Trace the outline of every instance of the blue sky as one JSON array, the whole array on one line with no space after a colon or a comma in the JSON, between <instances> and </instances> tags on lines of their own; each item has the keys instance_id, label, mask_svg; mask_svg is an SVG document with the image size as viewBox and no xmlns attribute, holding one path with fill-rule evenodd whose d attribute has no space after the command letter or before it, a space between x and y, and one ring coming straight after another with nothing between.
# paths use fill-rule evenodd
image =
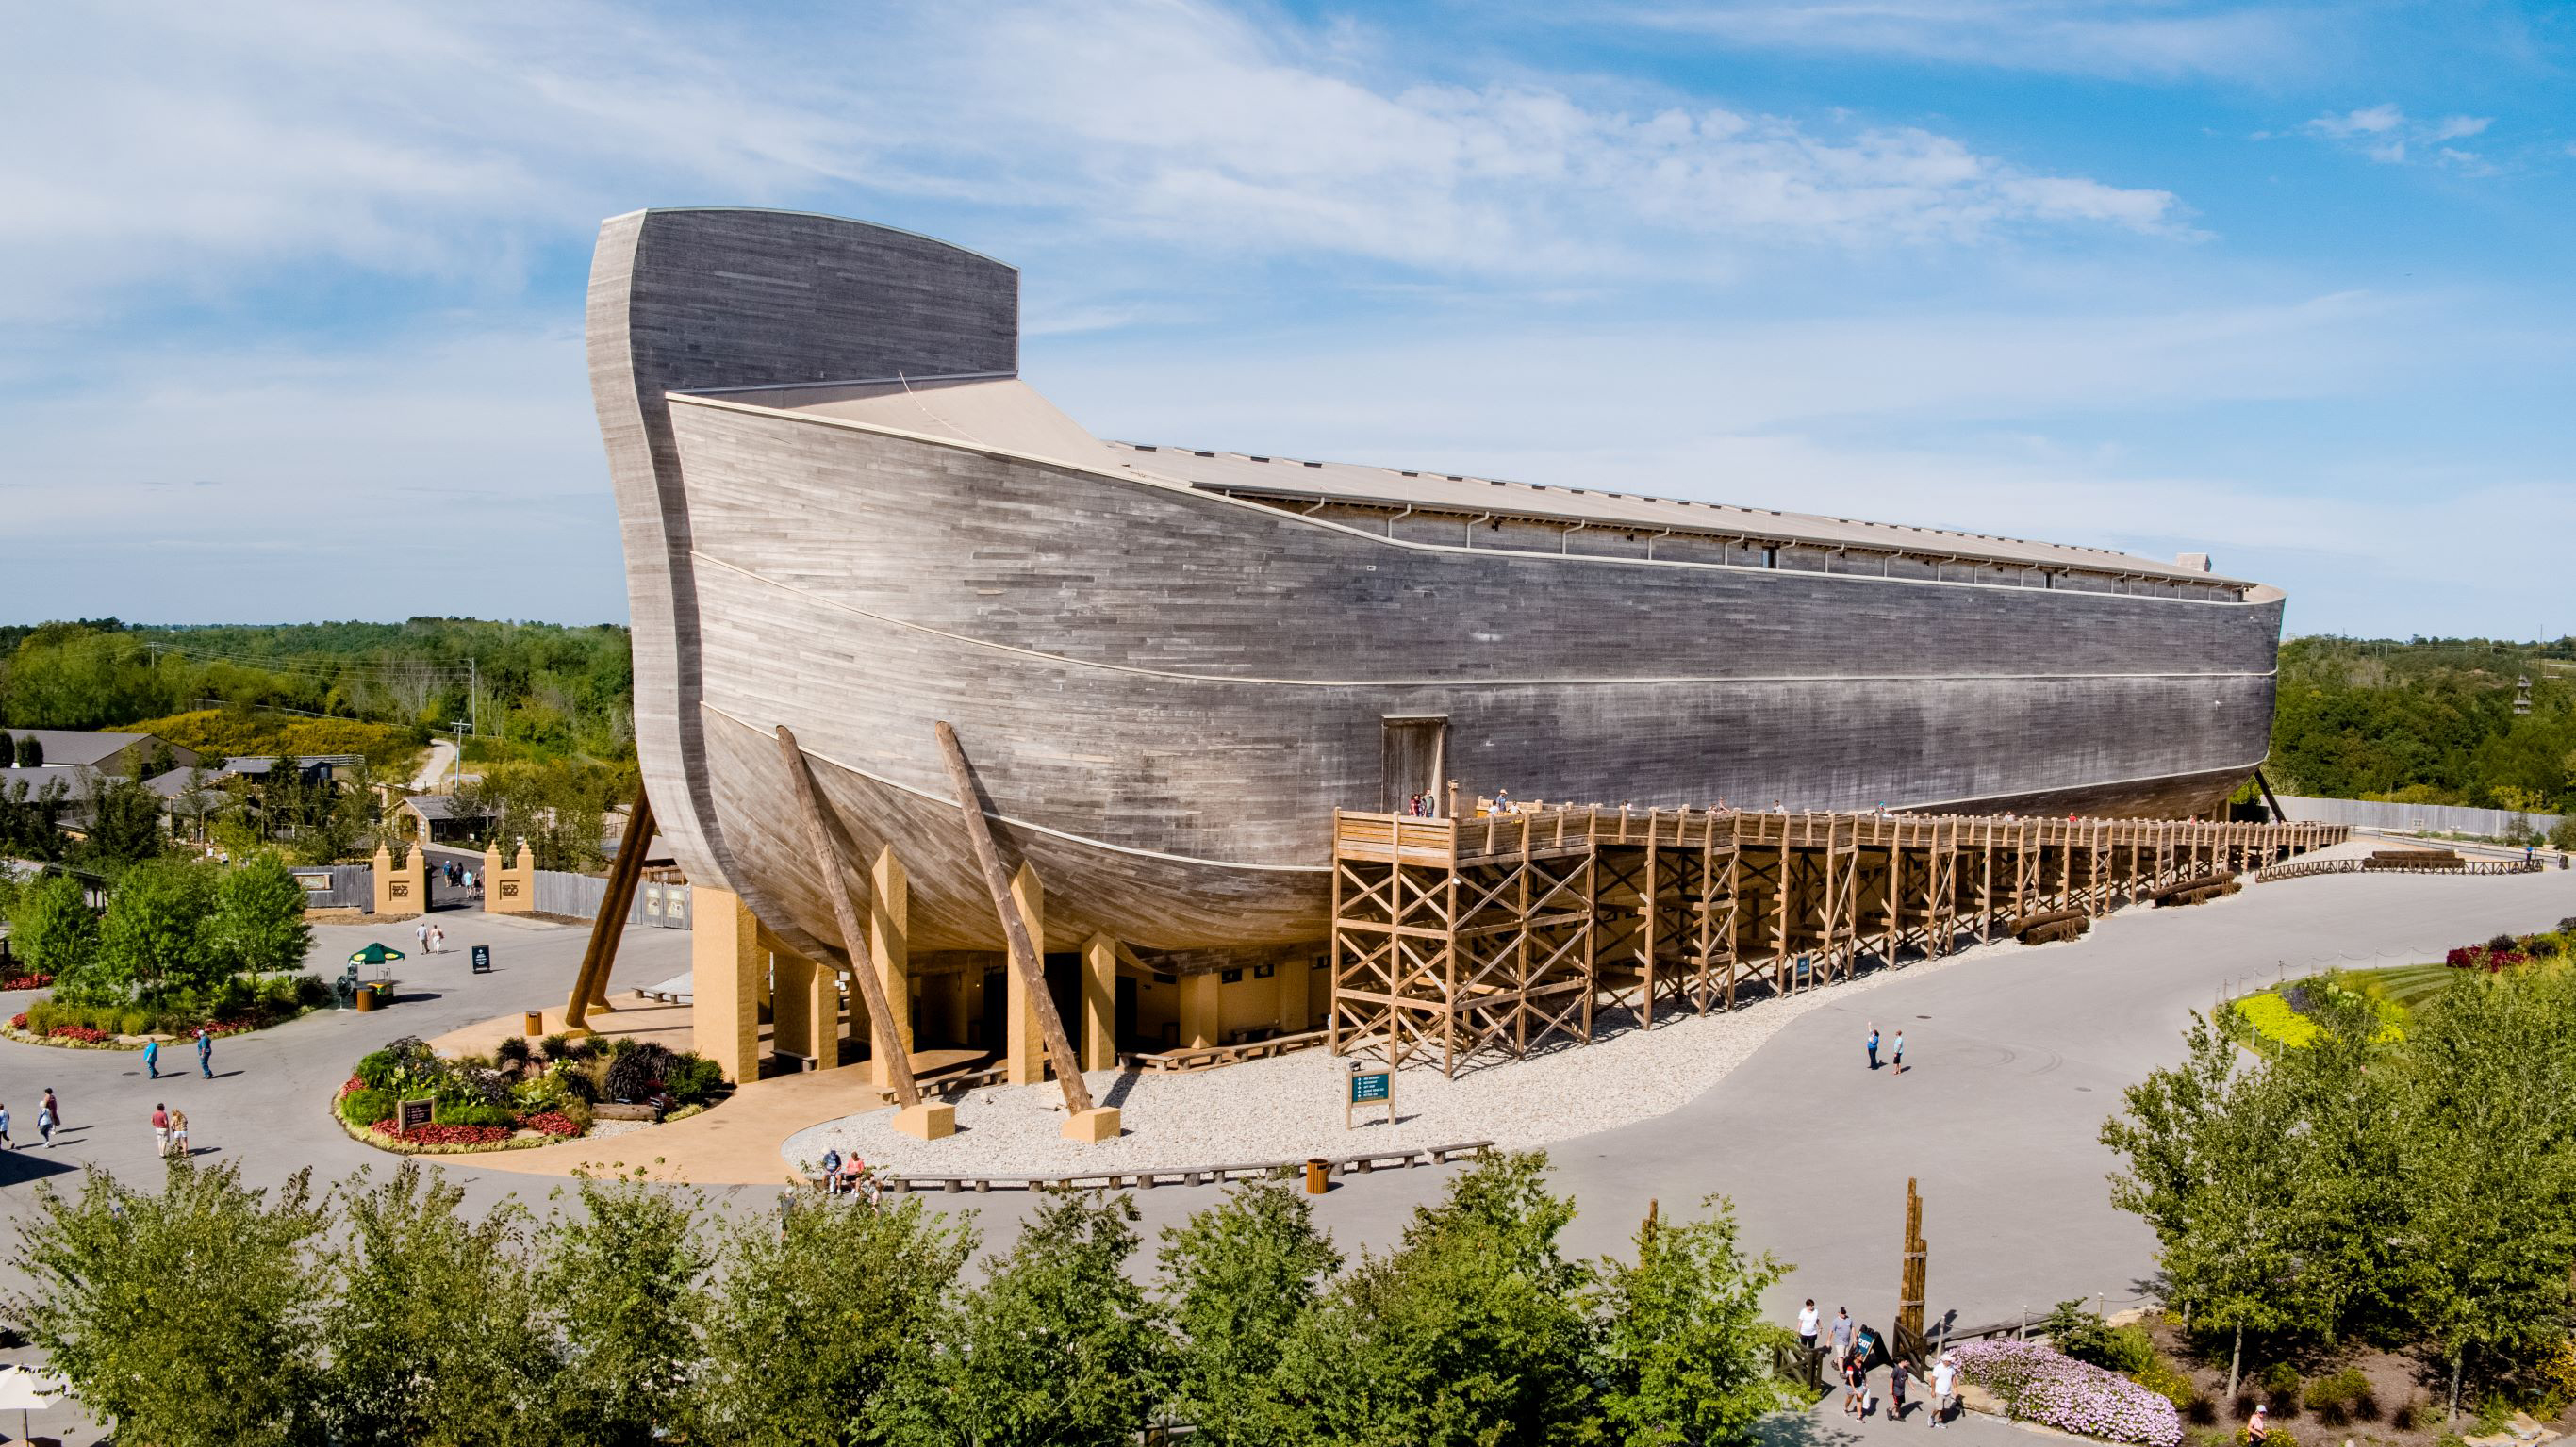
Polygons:
<instances>
[{"instance_id":1,"label":"blue sky","mask_svg":"<svg viewBox=\"0 0 2576 1447\"><path fill-rule=\"evenodd\" d=\"M308 5L249 0L222 6L8 8L0 26L0 620L113 613L137 621L282 620L448 613L590 621L625 617L620 558L583 368L579 304L597 220L647 204L767 204L859 216L959 241L1023 269L1029 379L1100 435L1484 473L2216 558L2220 570L2288 588L2292 631L2537 637L2576 631L2564 564L2576 531L2576 8L2542 4L2206 4L2183 0L1835 0L1831 3L877 6Z\"/></svg>"}]
</instances>

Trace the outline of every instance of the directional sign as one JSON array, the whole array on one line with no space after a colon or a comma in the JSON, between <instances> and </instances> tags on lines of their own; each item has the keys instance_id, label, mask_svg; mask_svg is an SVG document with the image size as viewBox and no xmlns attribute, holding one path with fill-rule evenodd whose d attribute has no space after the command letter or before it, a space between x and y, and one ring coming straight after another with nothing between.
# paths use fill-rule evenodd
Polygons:
<instances>
[{"instance_id":1,"label":"directional sign","mask_svg":"<svg viewBox=\"0 0 2576 1447\"><path fill-rule=\"evenodd\" d=\"M1353 1128L1353 1113L1360 1103L1374 1104L1382 1102L1386 1105L1388 1124L1396 1124L1396 1113L1392 1097L1393 1069L1364 1070L1359 1062L1353 1061L1348 1079L1345 1112L1345 1129Z\"/></svg>"}]
</instances>

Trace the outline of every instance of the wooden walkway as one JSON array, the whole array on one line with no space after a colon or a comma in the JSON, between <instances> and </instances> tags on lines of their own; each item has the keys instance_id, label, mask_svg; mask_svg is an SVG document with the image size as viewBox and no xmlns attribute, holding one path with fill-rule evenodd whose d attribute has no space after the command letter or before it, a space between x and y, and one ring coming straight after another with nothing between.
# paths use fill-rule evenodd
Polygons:
<instances>
[{"instance_id":1,"label":"wooden walkway","mask_svg":"<svg viewBox=\"0 0 2576 1447\"><path fill-rule=\"evenodd\" d=\"M2350 830L2330 824L1669 810L1560 806L1457 819L1336 811L1329 1044L1336 1054L1362 1048L1396 1063L1435 1053L1448 1074L1481 1054L1521 1057L1548 1045L1590 1043L1599 1014L1624 1009L1645 1029L1673 1011L1701 1014L1850 978L1866 958L1884 966L1947 953L1965 939L1988 940L2047 918L2086 920L2196 881L2229 878L2344 841Z\"/></svg>"}]
</instances>

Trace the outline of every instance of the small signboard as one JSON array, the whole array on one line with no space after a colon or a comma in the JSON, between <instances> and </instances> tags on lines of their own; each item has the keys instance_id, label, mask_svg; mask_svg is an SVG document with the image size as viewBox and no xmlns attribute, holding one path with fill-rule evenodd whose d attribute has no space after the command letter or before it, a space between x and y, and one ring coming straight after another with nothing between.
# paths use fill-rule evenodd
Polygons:
<instances>
[{"instance_id":1,"label":"small signboard","mask_svg":"<svg viewBox=\"0 0 2576 1447\"><path fill-rule=\"evenodd\" d=\"M491 947L487 944L476 944L471 947L471 972L476 974L491 973Z\"/></svg>"},{"instance_id":2,"label":"small signboard","mask_svg":"<svg viewBox=\"0 0 2576 1447\"><path fill-rule=\"evenodd\" d=\"M1346 1129L1353 1128L1353 1115L1358 1105L1382 1103L1386 1105L1388 1124L1396 1124L1396 1114L1392 1094L1393 1073L1391 1068L1365 1070L1360 1062L1354 1061L1350 1067L1345 1113Z\"/></svg>"},{"instance_id":3,"label":"small signboard","mask_svg":"<svg viewBox=\"0 0 2576 1447\"><path fill-rule=\"evenodd\" d=\"M434 1100L401 1100L397 1105L397 1134L407 1134L411 1129L428 1126L433 1122Z\"/></svg>"}]
</instances>

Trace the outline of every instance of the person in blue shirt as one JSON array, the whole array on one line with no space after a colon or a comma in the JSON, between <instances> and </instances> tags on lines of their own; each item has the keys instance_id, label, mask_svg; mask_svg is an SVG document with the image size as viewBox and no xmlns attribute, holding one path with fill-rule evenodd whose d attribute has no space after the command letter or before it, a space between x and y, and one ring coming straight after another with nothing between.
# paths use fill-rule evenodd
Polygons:
<instances>
[{"instance_id":1,"label":"person in blue shirt","mask_svg":"<svg viewBox=\"0 0 2576 1447\"><path fill-rule=\"evenodd\" d=\"M146 1042L144 1054L148 1078L158 1079L157 1061L160 1041L153 1039Z\"/></svg>"},{"instance_id":2,"label":"person in blue shirt","mask_svg":"<svg viewBox=\"0 0 2576 1447\"><path fill-rule=\"evenodd\" d=\"M201 1026L196 1034L196 1052L203 1078L213 1079L210 1065L212 1045L212 1035Z\"/></svg>"}]
</instances>

